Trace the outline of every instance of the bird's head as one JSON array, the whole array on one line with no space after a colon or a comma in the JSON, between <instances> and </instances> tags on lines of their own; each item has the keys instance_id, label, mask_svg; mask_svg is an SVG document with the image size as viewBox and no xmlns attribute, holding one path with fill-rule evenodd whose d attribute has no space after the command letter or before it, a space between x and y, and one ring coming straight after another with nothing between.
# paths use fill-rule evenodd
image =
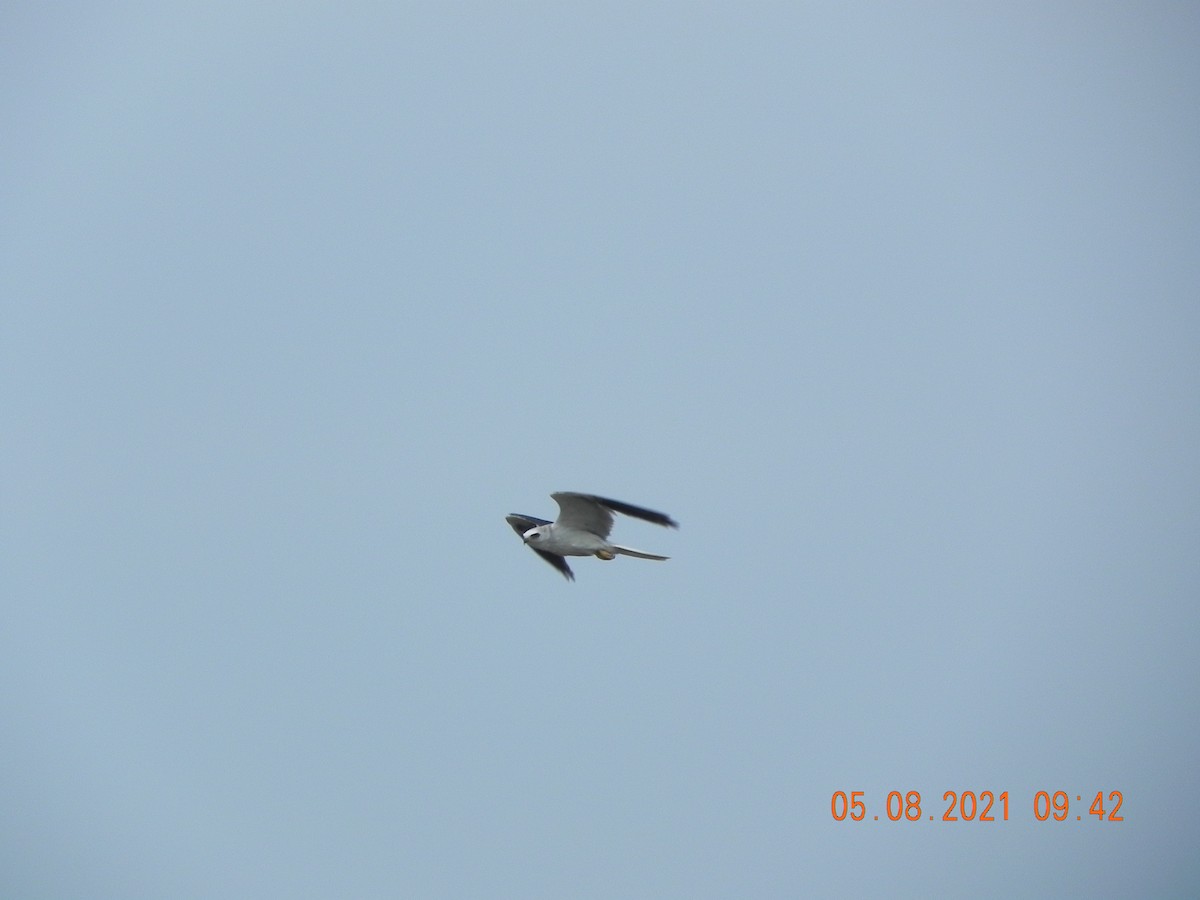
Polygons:
<instances>
[{"instance_id":1,"label":"bird's head","mask_svg":"<svg viewBox=\"0 0 1200 900\"><path fill-rule=\"evenodd\" d=\"M548 526L543 525L532 528L523 533L523 541L527 544L536 544L542 539L547 532Z\"/></svg>"}]
</instances>

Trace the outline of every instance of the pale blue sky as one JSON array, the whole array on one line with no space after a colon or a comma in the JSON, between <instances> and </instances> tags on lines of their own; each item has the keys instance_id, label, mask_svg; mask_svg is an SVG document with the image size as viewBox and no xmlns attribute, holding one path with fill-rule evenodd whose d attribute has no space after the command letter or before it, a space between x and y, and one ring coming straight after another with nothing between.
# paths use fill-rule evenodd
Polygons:
<instances>
[{"instance_id":1,"label":"pale blue sky","mask_svg":"<svg viewBox=\"0 0 1200 900\"><path fill-rule=\"evenodd\" d=\"M1190 4L218 4L16 4L0 15L0 352L3 622L0 643L0 894L21 898L396 897L790 897L810 895L1194 896L1200 659L1200 13ZM678 533L621 520L617 536L670 562L578 560L572 585L522 547L503 515L553 516L552 490L590 491L667 511L682 523ZM919 790L939 818L944 790L1009 791L1008 823L886 822L886 792ZM1037 823L1031 805L1038 789L1084 795L1083 822ZM862 790L877 821L834 823L828 805L834 790ZM1096 790L1124 792L1124 823L1086 821Z\"/></svg>"}]
</instances>

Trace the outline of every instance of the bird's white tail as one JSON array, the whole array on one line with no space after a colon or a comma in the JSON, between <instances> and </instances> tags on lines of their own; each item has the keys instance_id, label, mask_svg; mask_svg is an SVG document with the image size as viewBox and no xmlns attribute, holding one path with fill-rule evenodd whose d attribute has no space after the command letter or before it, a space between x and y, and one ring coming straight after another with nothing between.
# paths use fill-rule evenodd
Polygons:
<instances>
[{"instance_id":1,"label":"bird's white tail","mask_svg":"<svg viewBox=\"0 0 1200 900\"><path fill-rule=\"evenodd\" d=\"M669 557L652 554L626 547L613 545L612 550L619 554L644 559L660 561L669 559Z\"/></svg>"}]
</instances>

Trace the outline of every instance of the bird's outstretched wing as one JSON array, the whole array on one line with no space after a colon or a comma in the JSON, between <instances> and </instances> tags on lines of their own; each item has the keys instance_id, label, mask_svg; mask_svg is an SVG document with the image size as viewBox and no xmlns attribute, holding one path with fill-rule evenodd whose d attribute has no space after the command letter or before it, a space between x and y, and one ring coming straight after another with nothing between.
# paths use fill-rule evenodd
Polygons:
<instances>
[{"instance_id":1,"label":"bird's outstretched wing","mask_svg":"<svg viewBox=\"0 0 1200 900\"><path fill-rule=\"evenodd\" d=\"M551 495L560 508L560 512L555 524L591 533L606 539L613 528L613 514L595 496L574 492L556 492Z\"/></svg>"},{"instance_id":2,"label":"bird's outstretched wing","mask_svg":"<svg viewBox=\"0 0 1200 900\"><path fill-rule=\"evenodd\" d=\"M585 530L607 539L612 529L614 512L645 520L661 526L677 528L678 524L666 514L608 498L573 492L556 492L551 495L561 508L557 523Z\"/></svg>"},{"instance_id":3,"label":"bird's outstretched wing","mask_svg":"<svg viewBox=\"0 0 1200 900\"><path fill-rule=\"evenodd\" d=\"M630 504L602 497L594 496L594 500L611 510L629 516L642 519L661 526L673 528L679 528L678 523L663 513L643 508Z\"/></svg>"},{"instance_id":4,"label":"bird's outstretched wing","mask_svg":"<svg viewBox=\"0 0 1200 900\"><path fill-rule=\"evenodd\" d=\"M521 514L510 514L505 519L521 538L529 529L543 525L552 524L547 520ZM531 547L539 556L554 567L568 580L574 581L573 573L563 556Z\"/></svg>"}]
</instances>

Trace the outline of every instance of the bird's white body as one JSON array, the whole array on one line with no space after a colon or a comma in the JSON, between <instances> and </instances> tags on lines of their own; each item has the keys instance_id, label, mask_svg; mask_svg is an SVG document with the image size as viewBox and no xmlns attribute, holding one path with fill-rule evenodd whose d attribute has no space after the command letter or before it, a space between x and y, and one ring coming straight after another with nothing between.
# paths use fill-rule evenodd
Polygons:
<instances>
[{"instance_id":1,"label":"bird's white body","mask_svg":"<svg viewBox=\"0 0 1200 900\"><path fill-rule=\"evenodd\" d=\"M532 544L544 551L566 556L587 556L606 551L614 554L617 548L599 535L582 529L554 523L532 528L523 535L524 542Z\"/></svg>"},{"instance_id":2,"label":"bird's white body","mask_svg":"<svg viewBox=\"0 0 1200 900\"><path fill-rule=\"evenodd\" d=\"M652 554L613 544L597 534L578 528L563 525L558 522L532 528L523 535L525 542L543 551L565 556L597 556L602 559L611 560L617 555L624 555L653 560L665 560L669 557Z\"/></svg>"}]
</instances>

